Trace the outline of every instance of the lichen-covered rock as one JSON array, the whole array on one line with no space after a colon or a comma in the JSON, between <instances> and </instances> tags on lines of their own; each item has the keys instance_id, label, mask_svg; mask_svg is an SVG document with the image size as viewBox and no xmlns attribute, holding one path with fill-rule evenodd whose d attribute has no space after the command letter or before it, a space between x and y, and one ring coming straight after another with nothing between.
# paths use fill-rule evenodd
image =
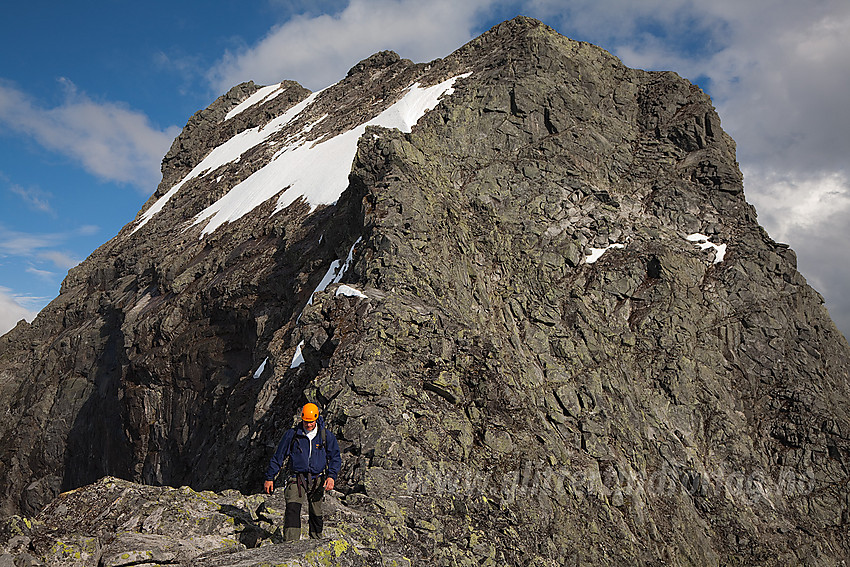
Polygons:
<instances>
[{"instance_id":1,"label":"lichen-covered rock","mask_svg":"<svg viewBox=\"0 0 850 567\"><path fill-rule=\"evenodd\" d=\"M33 520L16 516L6 521L0 532L0 563L43 565L47 567L81 566L102 567L125 567L142 565L239 566L281 565L291 567L371 567L375 565L411 565L409 560L376 546L376 534L361 522L362 514L343 505L333 493L326 496L326 527L323 540L309 540L305 528L303 541L283 543L282 532L284 503L280 494L245 496L233 490L218 493L193 491L187 487L177 488L147 486L107 477L91 485L60 495Z\"/></svg>"},{"instance_id":2,"label":"lichen-covered rock","mask_svg":"<svg viewBox=\"0 0 850 567\"><path fill-rule=\"evenodd\" d=\"M514 565L837 565L849 559L850 348L797 268L794 252L768 238L744 196L734 148L706 94L673 73L630 70L603 49L564 38L538 22L519 17L494 28L442 60L416 65L386 51L362 62L268 140L208 174L191 179L140 231L129 226L68 275L59 297L30 325L21 325L0 339L0 404L9 409L0 427L2 510L36 518L44 527L20 529L6 552L59 562L64 549L113 562L122 556L215 565L270 562L277 548L293 566L331 558L341 564ZM361 125L400 99L410 84L433 85L460 75L451 92L408 133L370 125L360 137L347 188L336 204L312 209L300 200L276 214L273 199L205 236L189 220L277 155L273 145L301 134L309 144ZM316 401L341 443L343 463L328 541L286 547L274 540L282 503L254 497L270 454L301 402ZM243 84L194 118L165 162L161 195L223 139L264 124L308 95L295 87L228 120L225 115L257 88ZM85 494L101 512L62 523L63 508ZM48 503L62 491L88 485L107 474L146 484L193 486L192 492L104 480ZM184 531L157 531L161 518Z\"/></svg>"}]
</instances>

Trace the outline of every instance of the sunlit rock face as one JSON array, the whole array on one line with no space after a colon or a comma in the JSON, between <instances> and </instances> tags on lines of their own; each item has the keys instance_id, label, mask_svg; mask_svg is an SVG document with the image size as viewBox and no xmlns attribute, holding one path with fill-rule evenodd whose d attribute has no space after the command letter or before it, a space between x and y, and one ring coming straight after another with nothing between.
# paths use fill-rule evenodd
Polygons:
<instances>
[{"instance_id":1,"label":"sunlit rock face","mask_svg":"<svg viewBox=\"0 0 850 567\"><path fill-rule=\"evenodd\" d=\"M5 513L38 518L29 528L2 527L0 541L8 556L59 562L45 541L74 543L93 565L155 547L173 563L260 565L267 555L251 555L256 546L275 545L276 515L257 513L267 458L302 402L315 401L338 437L344 454L328 542L303 545L302 553L326 553L358 565L833 565L850 556L850 348L797 268L793 251L771 240L745 200L733 145L707 95L674 73L631 70L603 49L570 40L527 17L504 22L447 57L427 64L407 62L390 51L358 63L341 82L314 94L292 82L260 88L249 82L230 91L193 116L163 161L163 181L135 220L69 274L59 295L31 325L22 324L1 339L0 401L7 417L0 423L0 485ZM188 528L169 528L173 540L155 539L156 509L151 503L176 493L142 484L210 490L203 513L241 518L239 529L210 528L208 546L180 547ZM60 515L77 506L137 497L138 519L61 523ZM124 548L109 539L110 530L125 530ZM368 551L366 564L345 550Z\"/></svg>"}]
</instances>

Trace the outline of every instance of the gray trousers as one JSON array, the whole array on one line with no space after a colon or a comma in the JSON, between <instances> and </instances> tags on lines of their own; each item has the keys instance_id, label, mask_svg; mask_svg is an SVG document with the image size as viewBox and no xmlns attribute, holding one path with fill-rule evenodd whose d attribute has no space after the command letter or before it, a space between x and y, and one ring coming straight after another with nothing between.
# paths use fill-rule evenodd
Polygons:
<instances>
[{"instance_id":1,"label":"gray trousers","mask_svg":"<svg viewBox=\"0 0 850 567\"><path fill-rule=\"evenodd\" d=\"M309 538L320 538L323 530L323 509L322 504L324 493L323 479L320 475L313 478L310 483L304 475L300 488L295 476L289 477L284 493L286 504L284 523L284 537L286 541L296 541L300 539L301 533L301 515L302 507L308 505Z\"/></svg>"}]
</instances>

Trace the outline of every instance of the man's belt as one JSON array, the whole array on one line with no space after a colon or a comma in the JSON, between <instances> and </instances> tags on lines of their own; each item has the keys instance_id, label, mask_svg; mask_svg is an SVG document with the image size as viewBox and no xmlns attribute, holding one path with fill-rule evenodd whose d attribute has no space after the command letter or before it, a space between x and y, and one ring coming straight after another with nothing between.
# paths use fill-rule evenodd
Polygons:
<instances>
[{"instance_id":1,"label":"man's belt","mask_svg":"<svg viewBox=\"0 0 850 567\"><path fill-rule=\"evenodd\" d=\"M316 489L323 481L323 474L315 475L309 472L303 473L293 473L290 478L290 482L294 480L298 487L299 495L300 499L302 496L302 490L306 494Z\"/></svg>"}]
</instances>

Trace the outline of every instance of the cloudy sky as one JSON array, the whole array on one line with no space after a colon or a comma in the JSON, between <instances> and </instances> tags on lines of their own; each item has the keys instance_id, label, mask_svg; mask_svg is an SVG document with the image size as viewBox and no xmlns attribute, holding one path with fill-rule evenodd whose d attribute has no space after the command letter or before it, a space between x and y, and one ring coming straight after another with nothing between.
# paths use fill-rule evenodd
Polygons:
<instances>
[{"instance_id":1,"label":"cloudy sky","mask_svg":"<svg viewBox=\"0 0 850 567\"><path fill-rule=\"evenodd\" d=\"M800 270L822 295L837 325L850 335L850 237L850 5L847 0L523 0L268 0L146 1L104 0L87 2L31 1L6 4L0 26L0 251L0 333L12 327L17 319L30 319L57 294L65 273L132 219L158 183L160 160L187 119L235 84L249 79L263 85L293 78L314 91L340 79L353 64L378 50L391 49L415 61L427 61L447 54L500 21L522 14L540 19L567 36L601 45L632 67L675 70L710 93L727 131L736 139L747 199L757 207L760 221L775 240L789 243L797 251Z\"/></svg>"}]
</instances>

